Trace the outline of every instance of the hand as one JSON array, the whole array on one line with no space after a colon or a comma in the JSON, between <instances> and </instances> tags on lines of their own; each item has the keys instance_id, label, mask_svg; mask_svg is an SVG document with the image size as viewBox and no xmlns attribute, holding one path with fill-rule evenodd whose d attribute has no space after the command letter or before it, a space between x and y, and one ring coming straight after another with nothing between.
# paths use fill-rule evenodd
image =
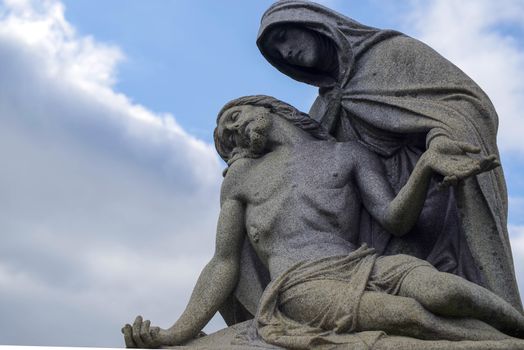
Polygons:
<instances>
[{"instance_id":1,"label":"hand","mask_svg":"<svg viewBox=\"0 0 524 350\"><path fill-rule=\"evenodd\" d=\"M176 342L173 338L172 334L165 330L158 327L150 327L150 320L143 321L142 316L137 316L132 326L130 324L126 324L122 329L124 336L125 344L127 348L157 348L166 345L175 345Z\"/></svg>"},{"instance_id":2,"label":"hand","mask_svg":"<svg viewBox=\"0 0 524 350\"><path fill-rule=\"evenodd\" d=\"M471 176L494 169L501 165L495 155L491 155L477 159L471 157L466 153L479 153L481 149L468 143L462 142L454 141L446 137L439 137L435 142L430 144L430 148L421 157L432 170L445 177L439 185L440 190L441 189L451 185L456 185L458 181Z\"/></svg>"},{"instance_id":3,"label":"hand","mask_svg":"<svg viewBox=\"0 0 524 350\"><path fill-rule=\"evenodd\" d=\"M456 141L451 139L447 136L441 135L432 139L428 147L428 150L433 150L439 152L437 153L454 155L470 153L480 153L481 149L478 147L466 142Z\"/></svg>"}]
</instances>

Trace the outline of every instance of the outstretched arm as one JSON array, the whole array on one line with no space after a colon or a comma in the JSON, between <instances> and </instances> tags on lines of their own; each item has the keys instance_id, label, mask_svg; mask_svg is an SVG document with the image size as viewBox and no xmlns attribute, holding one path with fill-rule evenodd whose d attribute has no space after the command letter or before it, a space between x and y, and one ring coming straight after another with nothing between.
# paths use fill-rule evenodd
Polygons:
<instances>
[{"instance_id":1,"label":"outstretched arm","mask_svg":"<svg viewBox=\"0 0 524 350\"><path fill-rule=\"evenodd\" d=\"M185 311L174 325L166 330L155 327L150 327L149 321L143 321L139 315L133 325L126 325L123 329L124 336L127 347L149 348L181 344L197 336L201 330L213 316L226 299L233 291L238 279L241 248L244 236L244 209L242 203L237 200L227 199L222 204L217 230L216 247L214 256L203 270L197 282Z\"/></svg>"},{"instance_id":2,"label":"outstretched arm","mask_svg":"<svg viewBox=\"0 0 524 350\"><path fill-rule=\"evenodd\" d=\"M415 224L423 207L432 174L437 173L444 176L443 185L451 185L464 178L488 171L500 165L494 155L479 159L475 159L467 155L445 155L428 149L419 159L407 182L396 196L386 178L386 172L380 161L375 155L369 154L365 161L356 168L356 180L361 191L363 203L373 217L390 233L399 236L406 234Z\"/></svg>"}]
</instances>

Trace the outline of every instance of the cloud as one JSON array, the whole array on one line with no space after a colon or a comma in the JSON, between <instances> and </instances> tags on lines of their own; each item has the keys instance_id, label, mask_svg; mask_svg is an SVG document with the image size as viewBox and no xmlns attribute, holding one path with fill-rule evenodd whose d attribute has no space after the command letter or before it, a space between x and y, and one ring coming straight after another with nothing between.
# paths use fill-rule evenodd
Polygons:
<instances>
[{"instance_id":1,"label":"cloud","mask_svg":"<svg viewBox=\"0 0 524 350\"><path fill-rule=\"evenodd\" d=\"M461 1L445 0L433 1L413 1L413 9L409 14L407 23L414 35L434 48L457 65L475 80L491 98L499 114L500 126L498 139L501 151L524 153L524 143L522 143L522 133L524 129L524 50L522 39L524 28L524 2L517 0L503 0L494 2L489 0L467 0Z\"/></svg>"},{"instance_id":2,"label":"cloud","mask_svg":"<svg viewBox=\"0 0 524 350\"><path fill-rule=\"evenodd\" d=\"M0 344L49 345L123 346L119 328L141 312L166 328L182 310L200 270L211 255L217 211L221 166L212 147L186 133L171 115L154 113L114 90L118 63L126 58L117 47L101 43L88 36L80 36L64 17L64 6L57 1L5 0L0 8L0 157L2 164L0 174L0 306Z\"/></svg>"},{"instance_id":3,"label":"cloud","mask_svg":"<svg viewBox=\"0 0 524 350\"><path fill-rule=\"evenodd\" d=\"M524 291L524 225L511 225L508 227L511 237L512 237L511 242L513 252L513 256L515 267L515 272L517 279L520 283L519 284L519 289L522 295Z\"/></svg>"},{"instance_id":4,"label":"cloud","mask_svg":"<svg viewBox=\"0 0 524 350\"><path fill-rule=\"evenodd\" d=\"M54 0L4 0L0 8L0 230L0 344L84 346L123 346L119 328L140 312L164 328L175 320L185 305L200 270L212 253L217 209L221 166L211 146L187 134L170 114L154 113L115 90L118 64L126 57L117 47L101 43L91 36L80 36L65 18L63 4ZM519 1L508 2L508 9L494 11L486 1L418 3L412 21L424 39L462 67L481 84L492 97L500 113L504 149L522 151L517 138L522 122L518 112L522 110L521 48L512 36L492 29L500 22L510 22L521 28ZM517 274L524 277L518 268L523 265L521 227L512 228ZM477 15L468 16L465 5ZM489 60L489 69L479 63Z\"/></svg>"}]
</instances>

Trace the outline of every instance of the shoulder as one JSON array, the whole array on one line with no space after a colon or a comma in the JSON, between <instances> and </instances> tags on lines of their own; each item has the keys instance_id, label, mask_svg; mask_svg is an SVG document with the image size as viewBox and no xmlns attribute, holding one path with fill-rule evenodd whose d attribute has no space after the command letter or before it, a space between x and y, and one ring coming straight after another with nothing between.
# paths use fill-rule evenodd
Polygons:
<instances>
[{"instance_id":1,"label":"shoulder","mask_svg":"<svg viewBox=\"0 0 524 350\"><path fill-rule=\"evenodd\" d=\"M220 199L221 203L229 199L240 200L242 196L244 184L246 179L248 170L251 164L250 159L243 158L236 161L229 167L225 173L224 179L222 183Z\"/></svg>"},{"instance_id":2,"label":"shoulder","mask_svg":"<svg viewBox=\"0 0 524 350\"><path fill-rule=\"evenodd\" d=\"M353 172L360 173L364 171L369 174L369 169L381 169L382 164L378 155L357 141L349 141L347 142L342 142L338 143L337 151L338 157L347 169Z\"/></svg>"},{"instance_id":3,"label":"shoulder","mask_svg":"<svg viewBox=\"0 0 524 350\"><path fill-rule=\"evenodd\" d=\"M344 142L336 142L336 153L339 154L353 163L354 163L372 158L374 159L378 157L376 154L363 145L357 141L348 141Z\"/></svg>"}]
</instances>

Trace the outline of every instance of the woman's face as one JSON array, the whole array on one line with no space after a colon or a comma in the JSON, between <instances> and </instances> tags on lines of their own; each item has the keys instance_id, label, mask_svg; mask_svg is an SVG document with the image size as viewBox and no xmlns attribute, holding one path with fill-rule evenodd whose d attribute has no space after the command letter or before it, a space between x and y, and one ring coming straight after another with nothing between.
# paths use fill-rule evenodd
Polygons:
<instances>
[{"instance_id":1,"label":"woman's face","mask_svg":"<svg viewBox=\"0 0 524 350\"><path fill-rule=\"evenodd\" d=\"M310 68L319 68L321 54L321 44L317 35L310 29L289 25L275 27L269 34L267 39L269 52L272 56L282 58L292 65Z\"/></svg>"}]
</instances>

